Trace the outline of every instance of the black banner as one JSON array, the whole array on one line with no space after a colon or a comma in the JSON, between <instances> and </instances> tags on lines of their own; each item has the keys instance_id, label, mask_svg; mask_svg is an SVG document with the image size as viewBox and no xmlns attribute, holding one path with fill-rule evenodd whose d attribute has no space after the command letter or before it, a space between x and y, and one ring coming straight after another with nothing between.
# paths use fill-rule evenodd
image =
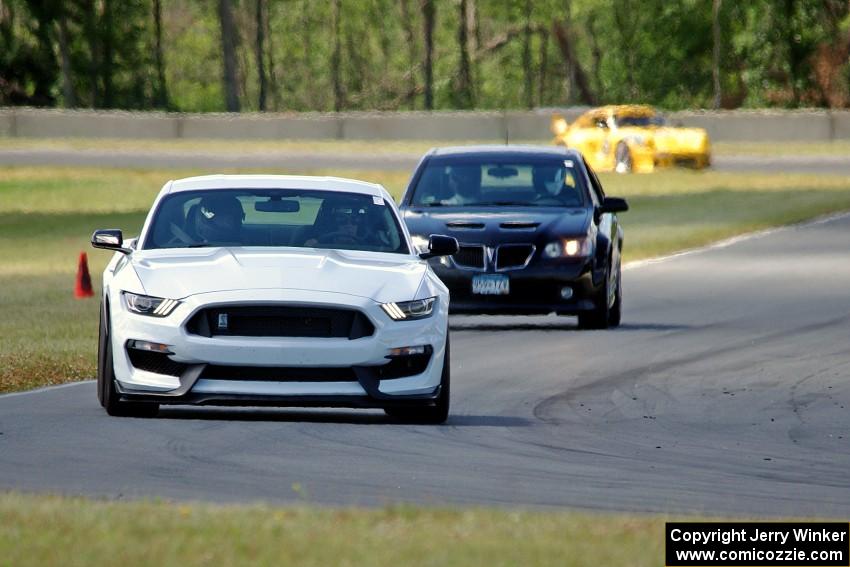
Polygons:
<instances>
[{"instance_id":1,"label":"black banner","mask_svg":"<svg viewBox=\"0 0 850 567\"><path fill-rule=\"evenodd\" d=\"M666 523L666 567L732 566L739 567L755 566L764 567L787 566L823 567L840 566L850 566L850 523L829 523L803 522L791 523L769 522L731 522L725 523L707 522L681 523Z\"/></svg>"}]
</instances>

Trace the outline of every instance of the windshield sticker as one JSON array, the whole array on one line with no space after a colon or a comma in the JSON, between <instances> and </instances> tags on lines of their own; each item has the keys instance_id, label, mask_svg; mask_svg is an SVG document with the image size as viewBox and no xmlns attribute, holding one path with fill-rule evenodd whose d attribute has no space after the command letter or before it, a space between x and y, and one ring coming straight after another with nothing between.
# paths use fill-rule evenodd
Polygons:
<instances>
[{"instance_id":1,"label":"windshield sticker","mask_svg":"<svg viewBox=\"0 0 850 567\"><path fill-rule=\"evenodd\" d=\"M383 201L382 197L377 196L373 196L373 204L376 205L384 205L384 201Z\"/></svg>"},{"instance_id":2,"label":"windshield sticker","mask_svg":"<svg viewBox=\"0 0 850 567\"><path fill-rule=\"evenodd\" d=\"M573 168L574 166L574 162L571 160L564 160L564 166L569 168Z\"/></svg>"}]
</instances>

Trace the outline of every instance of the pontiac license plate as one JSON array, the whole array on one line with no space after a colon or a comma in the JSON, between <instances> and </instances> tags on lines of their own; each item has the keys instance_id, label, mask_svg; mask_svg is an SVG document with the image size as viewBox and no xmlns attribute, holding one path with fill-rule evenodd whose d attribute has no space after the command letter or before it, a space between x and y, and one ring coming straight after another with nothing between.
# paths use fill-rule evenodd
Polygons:
<instances>
[{"instance_id":1,"label":"pontiac license plate","mask_svg":"<svg viewBox=\"0 0 850 567\"><path fill-rule=\"evenodd\" d=\"M510 292L510 282L507 275L499 274L478 274L473 276L472 283L472 293L483 295L508 295Z\"/></svg>"}]
</instances>

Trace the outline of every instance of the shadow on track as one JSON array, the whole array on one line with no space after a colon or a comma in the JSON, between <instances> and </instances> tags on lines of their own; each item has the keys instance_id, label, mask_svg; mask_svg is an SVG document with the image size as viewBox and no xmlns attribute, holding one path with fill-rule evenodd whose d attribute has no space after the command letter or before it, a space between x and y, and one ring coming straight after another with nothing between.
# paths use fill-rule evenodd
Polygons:
<instances>
[{"instance_id":1,"label":"shadow on track","mask_svg":"<svg viewBox=\"0 0 850 567\"><path fill-rule=\"evenodd\" d=\"M366 425L421 425L388 416L382 413L330 411L309 411L286 409L260 409L248 408L242 409L202 407L195 408L181 407L161 407L156 419L242 421L294 422ZM531 425L533 421L522 418L507 416L466 415L450 415L445 425L459 427L477 426L482 427L518 427Z\"/></svg>"},{"instance_id":2,"label":"shadow on track","mask_svg":"<svg viewBox=\"0 0 850 567\"><path fill-rule=\"evenodd\" d=\"M579 329L576 322L562 322L554 323L548 320L542 320L538 323L525 321L520 323L500 322L450 323L451 331L536 331L540 332L551 331L589 332ZM696 327L689 325L653 323L623 323L618 327L605 330L605 332L646 331L676 331L692 329Z\"/></svg>"}]
</instances>

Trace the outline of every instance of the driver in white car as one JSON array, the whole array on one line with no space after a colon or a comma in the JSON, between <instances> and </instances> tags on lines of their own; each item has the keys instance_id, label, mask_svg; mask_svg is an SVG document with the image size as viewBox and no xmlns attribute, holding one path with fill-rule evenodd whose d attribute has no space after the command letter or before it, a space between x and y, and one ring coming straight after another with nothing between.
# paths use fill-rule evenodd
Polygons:
<instances>
[{"instance_id":1,"label":"driver in white car","mask_svg":"<svg viewBox=\"0 0 850 567\"><path fill-rule=\"evenodd\" d=\"M206 242L238 242L240 238L240 233L245 214L240 202L236 197L223 195L217 196L204 197L200 202L194 220L194 229L198 236Z\"/></svg>"}]
</instances>

